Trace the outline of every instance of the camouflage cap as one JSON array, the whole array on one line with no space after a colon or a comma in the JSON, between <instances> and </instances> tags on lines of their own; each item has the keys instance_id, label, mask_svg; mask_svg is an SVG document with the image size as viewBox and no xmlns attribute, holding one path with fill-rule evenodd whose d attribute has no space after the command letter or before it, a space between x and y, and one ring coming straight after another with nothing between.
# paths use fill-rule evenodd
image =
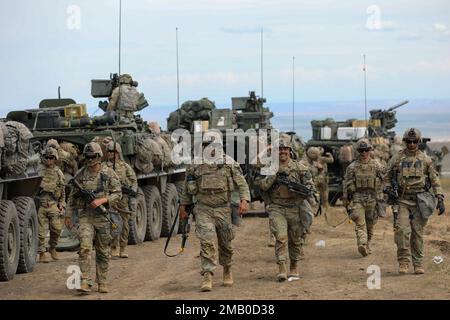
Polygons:
<instances>
[{"instance_id":1,"label":"camouflage cap","mask_svg":"<svg viewBox=\"0 0 450 320\"><path fill-rule=\"evenodd\" d=\"M122 84L132 84L132 80L133 82L131 75L127 74L123 74L119 76L119 83Z\"/></svg>"},{"instance_id":2,"label":"camouflage cap","mask_svg":"<svg viewBox=\"0 0 450 320\"><path fill-rule=\"evenodd\" d=\"M57 149L60 147L59 144L56 139L49 139L46 144L46 147L51 147Z\"/></svg>"},{"instance_id":3,"label":"camouflage cap","mask_svg":"<svg viewBox=\"0 0 450 320\"><path fill-rule=\"evenodd\" d=\"M83 154L86 155L97 155L101 157L103 156L103 153L101 148L99 144L95 142L91 142L87 144L86 144L83 150Z\"/></svg>"},{"instance_id":4,"label":"camouflage cap","mask_svg":"<svg viewBox=\"0 0 450 320\"><path fill-rule=\"evenodd\" d=\"M358 140L357 145L357 151L364 150L373 150L373 148L371 144L368 139L363 138L363 139Z\"/></svg>"},{"instance_id":5,"label":"camouflage cap","mask_svg":"<svg viewBox=\"0 0 450 320\"><path fill-rule=\"evenodd\" d=\"M420 140L421 138L421 133L419 129L413 128L408 128L404 133L403 137L403 141L410 140Z\"/></svg>"},{"instance_id":6,"label":"camouflage cap","mask_svg":"<svg viewBox=\"0 0 450 320\"><path fill-rule=\"evenodd\" d=\"M122 153L121 147L119 143L112 141L108 143L107 148L108 151L114 151L120 154Z\"/></svg>"},{"instance_id":7,"label":"camouflage cap","mask_svg":"<svg viewBox=\"0 0 450 320\"><path fill-rule=\"evenodd\" d=\"M58 159L58 153L56 149L52 147L47 147L43 150L42 155L45 157L49 157L53 156L57 161Z\"/></svg>"}]
</instances>

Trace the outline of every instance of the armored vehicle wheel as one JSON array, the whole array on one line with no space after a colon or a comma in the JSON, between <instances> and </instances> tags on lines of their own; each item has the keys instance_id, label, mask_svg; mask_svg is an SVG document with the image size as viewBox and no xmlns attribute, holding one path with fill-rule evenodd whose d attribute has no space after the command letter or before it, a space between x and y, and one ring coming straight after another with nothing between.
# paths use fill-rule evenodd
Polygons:
<instances>
[{"instance_id":1,"label":"armored vehicle wheel","mask_svg":"<svg viewBox=\"0 0 450 320\"><path fill-rule=\"evenodd\" d=\"M162 221L161 236L166 237L169 235L171 227L175 218L177 214L179 196L175 184L168 183L162 197L162 204L163 212ZM173 234L176 235L178 232L178 223L173 230Z\"/></svg>"},{"instance_id":2,"label":"armored vehicle wheel","mask_svg":"<svg viewBox=\"0 0 450 320\"><path fill-rule=\"evenodd\" d=\"M140 188L138 188L138 192L140 193L137 197L137 201L136 212L135 216L130 218L129 223L130 229L129 233L129 237L128 244L140 244L144 241L146 233L147 223L147 213L145 201L143 194L142 196L143 190Z\"/></svg>"},{"instance_id":3,"label":"armored vehicle wheel","mask_svg":"<svg viewBox=\"0 0 450 320\"><path fill-rule=\"evenodd\" d=\"M20 249L19 262L17 272L20 273L27 273L33 271L35 266L38 246L38 222L36 208L33 199L29 197L17 197L12 200L15 204L19 220L20 234Z\"/></svg>"},{"instance_id":4,"label":"armored vehicle wheel","mask_svg":"<svg viewBox=\"0 0 450 320\"><path fill-rule=\"evenodd\" d=\"M161 234L162 218L162 209L161 196L159 191L156 186L147 185L143 187L143 191L145 196L145 200L147 208L147 222L146 235L145 239L153 241L159 239Z\"/></svg>"},{"instance_id":5,"label":"armored vehicle wheel","mask_svg":"<svg viewBox=\"0 0 450 320\"><path fill-rule=\"evenodd\" d=\"M13 202L8 200L1 200L0 203L0 281L7 281L13 278L18 266L20 251L20 233L19 220L15 206Z\"/></svg>"}]
</instances>

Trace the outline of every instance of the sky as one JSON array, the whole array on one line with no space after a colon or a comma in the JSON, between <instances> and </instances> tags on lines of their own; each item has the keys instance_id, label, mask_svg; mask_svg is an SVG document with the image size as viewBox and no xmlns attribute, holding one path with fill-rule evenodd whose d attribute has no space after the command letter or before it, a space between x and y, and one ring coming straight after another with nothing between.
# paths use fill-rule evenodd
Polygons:
<instances>
[{"instance_id":1,"label":"sky","mask_svg":"<svg viewBox=\"0 0 450 320\"><path fill-rule=\"evenodd\" d=\"M230 106L231 96L245 96L251 89L261 96L261 27L263 31L264 98L273 103L290 103L293 98L293 77L295 81L295 100L300 103L326 101L361 101L364 97L363 53L367 62L367 92L368 102L380 100L450 99L450 2L446 0L370 0L314 0L122 0L121 72L132 74L151 106L167 108L167 114L177 106L176 57L176 27L178 31L180 86L180 102L208 97L224 108ZM95 111L98 100L90 97L90 79L107 79L110 73L118 71L119 0L17 0L0 3L0 65L3 75L0 79L0 118L13 109L36 107L41 99L57 97L57 87L61 86L62 96L74 98L77 102L87 103L89 112Z\"/></svg>"}]
</instances>

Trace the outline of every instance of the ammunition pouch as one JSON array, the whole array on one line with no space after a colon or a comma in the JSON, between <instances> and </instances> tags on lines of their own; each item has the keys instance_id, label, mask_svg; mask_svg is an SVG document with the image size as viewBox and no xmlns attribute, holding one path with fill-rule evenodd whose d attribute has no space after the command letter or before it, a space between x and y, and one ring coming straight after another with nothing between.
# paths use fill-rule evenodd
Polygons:
<instances>
[{"instance_id":1,"label":"ammunition pouch","mask_svg":"<svg viewBox=\"0 0 450 320\"><path fill-rule=\"evenodd\" d=\"M432 193L428 192L419 192L421 193L417 193L417 206L421 215L423 219L428 219L433 213L436 207L436 201L435 197Z\"/></svg>"}]
</instances>

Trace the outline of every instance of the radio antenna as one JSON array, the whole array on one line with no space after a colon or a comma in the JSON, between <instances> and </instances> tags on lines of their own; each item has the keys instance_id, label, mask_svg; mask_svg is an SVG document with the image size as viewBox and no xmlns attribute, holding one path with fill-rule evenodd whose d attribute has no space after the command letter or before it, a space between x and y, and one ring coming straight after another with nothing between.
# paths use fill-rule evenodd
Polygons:
<instances>
[{"instance_id":1,"label":"radio antenna","mask_svg":"<svg viewBox=\"0 0 450 320\"><path fill-rule=\"evenodd\" d=\"M265 97L264 96L263 76L263 27L261 27L261 98Z\"/></svg>"},{"instance_id":2,"label":"radio antenna","mask_svg":"<svg viewBox=\"0 0 450 320\"><path fill-rule=\"evenodd\" d=\"M295 132L295 56L293 56L292 59L292 131Z\"/></svg>"},{"instance_id":3,"label":"radio antenna","mask_svg":"<svg viewBox=\"0 0 450 320\"><path fill-rule=\"evenodd\" d=\"M178 39L178 27L176 27L176 61L177 79L177 106L178 110L180 106L179 95L179 56Z\"/></svg>"},{"instance_id":4,"label":"radio antenna","mask_svg":"<svg viewBox=\"0 0 450 320\"><path fill-rule=\"evenodd\" d=\"M119 76L121 73L121 11L122 5L121 7L122 0L119 0L119 33L118 37L119 43L119 53L118 66L118 70Z\"/></svg>"},{"instance_id":5,"label":"radio antenna","mask_svg":"<svg viewBox=\"0 0 450 320\"><path fill-rule=\"evenodd\" d=\"M367 131L369 125L367 121L367 94L366 75L367 70L366 63L366 56L364 53L363 58L364 67L363 65L364 76L364 99L365 113L365 117L366 129L365 136L367 137L368 132Z\"/></svg>"}]
</instances>

